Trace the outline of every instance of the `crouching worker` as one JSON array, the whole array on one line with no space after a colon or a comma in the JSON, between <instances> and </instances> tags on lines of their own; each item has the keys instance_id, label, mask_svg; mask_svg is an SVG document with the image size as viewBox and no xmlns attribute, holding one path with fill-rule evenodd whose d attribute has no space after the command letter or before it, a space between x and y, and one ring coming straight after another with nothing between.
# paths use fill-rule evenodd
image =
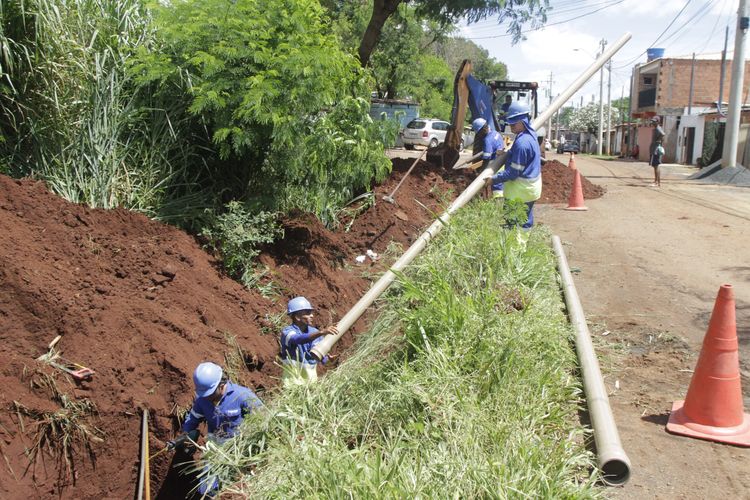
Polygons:
<instances>
[{"instance_id":1,"label":"crouching worker","mask_svg":"<svg viewBox=\"0 0 750 500\"><path fill-rule=\"evenodd\" d=\"M328 334L337 335L338 331L336 326L332 325L320 330L312 326L314 315L313 307L305 297L295 297L288 302L287 313L293 323L282 330L280 340L280 356L283 367L283 381L285 385L303 384L317 380L317 360L310 351L317 344L322 341L322 337ZM322 361L325 365L330 358L326 355Z\"/></svg>"},{"instance_id":2,"label":"crouching worker","mask_svg":"<svg viewBox=\"0 0 750 500\"><path fill-rule=\"evenodd\" d=\"M203 362L194 370L193 377L196 397L182 427L183 434L167 444L168 448L194 444L200 434L197 428L202 422L206 422L208 431L207 440L220 445L234 436L244 417L262 407L262 402L250 389L233 383L228 380L221 367L211 362ZM206 476L201 479L198 491L201 496L213 496L220 486L216 477Z\"/></svg>"}]
</instances>

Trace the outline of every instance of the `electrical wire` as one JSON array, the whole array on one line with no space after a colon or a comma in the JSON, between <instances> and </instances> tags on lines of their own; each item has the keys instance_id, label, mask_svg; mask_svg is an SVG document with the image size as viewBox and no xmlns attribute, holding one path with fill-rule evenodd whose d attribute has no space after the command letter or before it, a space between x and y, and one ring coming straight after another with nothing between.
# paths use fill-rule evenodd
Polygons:
<instances>
[{"instance_id":1,"label":"electrical wire","mask_svg":"<svg viewBox=\"0 0 750 500\"><path fill-rule=\"evenodd\" d=\"M646 49L624 63L616 65L616 69L619 69L631 66L636 61L660 40L683 13L692 1L693 0L688 0L681 10L676 15L668 25L652 43ZM697 13L667 38L663 41L667 40L684 29L691 20L695 18L694 17L714 1L710 0L699 9Z\"/></svg>"},{"instance_id":2,"label":"electrical wire","mask_svg":"<svg viewBox=\"0 0 750 500\"><path fill-rule=\"evenodd\" d=\"M623 3L626 0L615 0L599 8L575 17L560 21L551 23L547 23L540 27L531 30L521 31L521 34L525 34L537 31L540 31L547 27L562 24L592 15L610 7ZM471 40L491 39L514 36L510 34L505 34L480 37L465 37L466 39Z\"/></svg>"},{"instance_id":3,"label":"electrical wire","mask_svg":"<svg viewBox=\"0 0 750 500\"><path fill-rule=\"evenodd\" d=\"M548 25L558 24L557 19L562 18L561 14L568 14L572 12L578 12L586 10L590 10L591 7L604 6L608 5L613 0L607 0L594 4L590 4L585 0L581 2L575 2L580 4L580 5L562 10L552 9L548 11L547 21L552 21L552 23L545 23L545 26ZM500 25L495 19L487 20L465 26L471 29L472 33L476 36L494 32L497 30ZM563 23L568 21L559 21Z\"/></svg>"}]
</instances>

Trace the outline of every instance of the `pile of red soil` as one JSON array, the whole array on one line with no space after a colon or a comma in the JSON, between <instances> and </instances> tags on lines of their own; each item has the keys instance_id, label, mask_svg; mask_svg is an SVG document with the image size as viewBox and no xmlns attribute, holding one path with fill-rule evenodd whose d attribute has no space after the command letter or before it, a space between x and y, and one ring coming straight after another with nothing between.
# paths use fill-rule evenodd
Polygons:
<instances>
[{"instance_id":1,"label":"pile of red soil","mask_svg":"<svg viewBox=\"0 0 750 500\"><path fill-rule=\"evenodd\" d=\"M0 498L126 498L133 495L137 480L141 407L150 410L151 450L157 450L176 433L176 413L189 407L192 397L191 372L200 361L212 360L224 365L226 355L236 351L229 339L235 337L245 362L237 381L256 390L261 398L267 397L281 375L276 361L278 318L282 318L288 298L304 294L318 307L321 326L337 320L359 299L370 284L362 275L381 269L383 261L358 264L354 259L369 250L382 254L392 240L407 248L443 208L473 180L474 172L446 171L421 161L394 196L395 204L383 200L402 178L414 159L395 159L392 177L375 189L368 206L353 204L337 232L331 232L309 215L295 214L284 220L285 238L265 249L258 260L269 269L263 282L276 292L269 298L248 290L223 274L218 263L194 238L177 229L124 210L99 210L71 204L49 193L43 183L0 176L0 364L0 368ZM32 447L36 426L31 417L18 415L14 401L33 411L55 411L60 407L48 390L39 387L40 372L54 376L59 390L73 400L91 400L99 412L83 422L102 431L104 442L93 444L96 460L93 465L77 447L73 474L59 474L54 457L46 453L33 469L24 451ZM96 370L90 382L76 382L56 369L36 361L57 334L63 337L55 347L65 358ZM174 483L163 484L172 454L166 452L152 463L151 486L160 498L179 498L185 493ZM346 334L337 347L339 351L351 344L352 335ZM559 190L562 183L554 183L550 192Z\"/></svg>"},{"instance_id":2,"label":"pile of red soil","mask_svg":"<svg viewBox=\"0 0 750 500\"><path fill-rule=\"evenodd\" d=\"M542 168L542 180L543 184L541 197L538 202L541 203L567 203L573 186L575 171L556 160L550 160ZM604 187L594 184L581 175L581 182L584 199L592 199L602 197L605 191Z\"/></svg>"}]
</instances>

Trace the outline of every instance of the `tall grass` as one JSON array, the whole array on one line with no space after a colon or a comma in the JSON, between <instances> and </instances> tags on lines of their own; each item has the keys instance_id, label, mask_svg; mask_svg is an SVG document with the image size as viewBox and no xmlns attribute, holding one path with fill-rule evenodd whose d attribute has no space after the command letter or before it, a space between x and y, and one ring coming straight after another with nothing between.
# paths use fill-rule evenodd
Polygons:
<instances>
[{"instance_id":1,"label":"tall grass","mask_svg":"<svg viewBox=\"0 0 750 500\"><path fill-rule=\"evenodd\" d=\"M0 164L5 172L15 176L32 175L47 180L53 191L70 201L103 208L123 207L140 211L152 216L178 222L188 214L201 213L210 204L195 186L187 167L199 163L190 141L191 123L177 107L170 109L161 103L153 103L148 91L135 83L128 71L129 62L137 50L147 50L154 44L155 34L151 19L141 0L10 0L0 12L3 30L0 34L2 87L0 91L0 138Z\"/></svg>"},{"instance_id":2,"label":"tall grass","mask_svg":"<svg viewBox=\"0 0 750 500\"><path fill-rule=\"evenodd\" d=\"M371 331L359 338L353 356L315 386L286 390L267 403L269 411L248 420L241 435L220 448L209 446L205 456L226 489L252 498L478 498L581 498L598 496L590 473L592 458L583 445L583 431L577 418L581 395L571 343L571 331L564 315L546 231L536 229L525 247L514 231L498 229L496 205L478 201L459 214L425 255L421 256L380 301L380 314Z\"/></svg>"}]
</instances>

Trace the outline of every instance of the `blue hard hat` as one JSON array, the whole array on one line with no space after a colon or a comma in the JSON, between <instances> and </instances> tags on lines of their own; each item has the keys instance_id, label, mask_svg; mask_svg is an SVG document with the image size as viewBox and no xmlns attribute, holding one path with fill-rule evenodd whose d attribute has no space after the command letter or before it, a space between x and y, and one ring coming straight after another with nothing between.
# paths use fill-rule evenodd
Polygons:
<instances>
[{"instance_id":1,"label":"blue hard hat","mask_svg":"<svg viewBox=\"0 0 750 500\"><path fill-rule=\"evenodd\" d=\"M514 101L509 107L505 119L507 123L511 125L520 121L526 116L530 115L530 111L529 107L526 103L519 101Z\"/></svg>"},{"instance_id":2,"label":"blue hard hat","mask_svg":"<svg viewBox=\"0 0 750 500\"><path fill-rule=\"evenodd\" d=\"M221 381L223 373L222 368L217 364L210 362L203 362L197 366L193 375L193 379L195 386L196 397L204 397L209 396L215 392Z\"/></svg>"},{"instance_id":3,"label":"blue hard hat","mask_svg":"<svg viewBox=\"0 0 750 500\"><path fill-rule=\"evenodd\" d=\"M288 302L287 310L287 314L289 315L299 311L308 310L313 310L313 308L309 301L304 297L299 296L292 299Z\"/></svg>"},{"instance_id":4,"label":"blue hard hat","mask_svg":"<svg viewBox=\"0 0 750 500\"><path fill-rule=\"evenodd\" d=\"M487 120L483 118L480 117L473 120L472 124L472 128L474 132L478 132L487 124Z\"/></svg>"}]
</instances>

